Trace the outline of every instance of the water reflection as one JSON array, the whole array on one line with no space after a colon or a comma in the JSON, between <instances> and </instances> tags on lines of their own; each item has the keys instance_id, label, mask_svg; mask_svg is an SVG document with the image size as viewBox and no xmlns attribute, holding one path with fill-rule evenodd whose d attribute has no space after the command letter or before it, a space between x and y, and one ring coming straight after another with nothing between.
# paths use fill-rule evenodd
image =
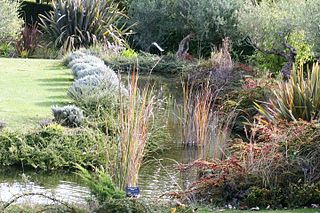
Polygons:
<instances>
[{"instance_id":1,"label":"water reflection","mask_svg":"<svg viewBox=\"0 0 320 213\"><path fill-rule=\"evenodd\" d=\"M75 177L71 174L55 173L51 175L45 174L37 174L28 172L24 173L18 170L12 170L6 174L4 171L0 173L0 202L7 202L18 196L26 194L36 194L38 195L26 196L21 198L17 200L17 203L47 204L51 204L54 202L50 199L39 195L40 194L53 198L60 201L66 201L70 203L79 204L85 204L87 200L90 196L89 190L85 187L81 186L79 183L70 181L65 181L65 179L69 179L73 180ZM56 181L59 176L61 180ZM37 178L33 177L37 176Z\"/></svg>"},{"instance_id":2,"label":"water reflection","mask_svg":"<svg viewBox=\"0 0 320 213\"><path fill-rule=\"evenodd\" d=\"M187 173L181 173L178 169L179 162L185 164L189 163L193 161L197 158L197 151L193 148L184 147L177 145L172 145L172 148L168 149L163 155L160 160L154 160L143 166L140 173L139 180L139 185L142 190L142 197L149 199L158 199L165 200L169 199L168 192L180 191L184 190L189 187L191 183L195 180L196 175L196 171L190 171Z\"/></svg>"}]
</instances>

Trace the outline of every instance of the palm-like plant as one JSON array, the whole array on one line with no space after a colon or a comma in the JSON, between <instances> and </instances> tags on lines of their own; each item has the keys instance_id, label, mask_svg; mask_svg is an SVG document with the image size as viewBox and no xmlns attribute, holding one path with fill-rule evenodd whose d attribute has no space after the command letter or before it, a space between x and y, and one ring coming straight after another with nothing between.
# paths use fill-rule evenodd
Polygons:
<instances>
[{"instance_id":1,"label":"palm-like plant","mask_svg":"<svg viewBox=\"0 0 320 213\"><path fill-rule=\"evenodd\" d=\"M319 64L313 65L311 72L308 68L307 72L307 76L305 78L305 73L302 67L299 69L293 68L291 79L286 83L279 83L277 88L274 92L274 98L267 103L263 106L256 103L256 107L260 113L270 120L274 122L278 119L284 119L290 121L295 121L300 119L308 121L314 120L319 118L320 102L320 77Z\"/></svg>"},{"instance_id":2,"label":"palm-like plant","mask_svg":"<svg viewBox=\"0 0 320 213\"><path fill-rule=\"evenodd\" d=\"M65 51L68 51L82 47L87 47L98 41L107 40L119 44L125 44L124 36L129 33L130 27L126 27L126 25L120 22L127 16L118 9L118 5L111 0L56 0L52 2L54 10L45 16L40 14L40 26L48 41L53 43L54 47L61 48Z\"/></svg>"}]
</instances>

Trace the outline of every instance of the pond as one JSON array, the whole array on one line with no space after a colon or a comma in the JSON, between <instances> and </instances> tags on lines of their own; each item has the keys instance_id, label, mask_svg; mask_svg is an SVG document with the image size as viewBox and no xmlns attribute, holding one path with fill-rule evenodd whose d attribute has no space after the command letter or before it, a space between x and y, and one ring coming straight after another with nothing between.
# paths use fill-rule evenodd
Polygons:
<instances>
[{"instance_id":1,"label":"pond","mask_svg":"<svg viewBox=\"0 0 320 213\"><path fill-rule=\"evenodd\" d=\"M23 169L12 169L0 171L0 201L8 202L15 197L25 193L32 194L45 194L58 200L66 201L77 204L85 204L90 195L89 191L83 184L76 174L70 173L48 173L29 171L23 171ZM178 191L187 187L191 182L193 174L182 174L177 169L178 163L188 163L196 158L196 150L190 148L186 148L181 145L179 137L175 137L174 141L165 142L167 148L165 152L153 159L148 159L146 163L142 166L139 179L139 185L141 188L141 194L142 198L150 200L165 200L169 199L167 192ZM149 80L155 89L164 93L168 93L179 99L179 90L180 80L169 76L165 77L153 75L151 77L147 76L140 76L140 86L145 85ZM37 195L20 198L17 203L49 204L53 201ZM173 126L172 131L177 131L177 128ZM178 136L180 132L175 132L174 135Z\"/></svg>"},{"instance_id":2,"label":"pond","mask_svg":"<svg viewBox=\"0 0 320 213\"><path fill-rule=\"evenodd\" d=\"M53 197L58 200L65 201L76 204L85 204L90 197L89 191L83 184L76 174L68 173L49 173L29 171L24 171L17 169L11 169L9 170L4 170L0 172L0 201L8 202L16 196L23 194L44 194L50 197ZM149 159L141 169L139 180L139 185L141 188L141 198L149 200L166 200L170 198L166 193L183 189L189 185L194 175L189 173L187 174L180 173L177 169L177 162L187 163L194 159L196 154L194 150L182 147L173 143L171 148L156 159ZM20 198L17 203L49 204L52 203L52 200L36 195Z\"/></svg>"}]
</instances>

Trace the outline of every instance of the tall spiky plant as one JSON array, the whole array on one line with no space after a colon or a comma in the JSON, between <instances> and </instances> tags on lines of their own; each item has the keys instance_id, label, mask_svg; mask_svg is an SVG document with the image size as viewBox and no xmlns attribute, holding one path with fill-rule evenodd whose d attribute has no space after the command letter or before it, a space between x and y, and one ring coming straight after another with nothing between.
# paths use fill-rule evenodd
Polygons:
<instances>
[{"instance_id":1,"label":"tall spiky plant","mask_svg":"<svg viewBox=\"0 0 320 213\"><path fill-rule=\"evenodd\" d=\"M120 139L118 149L118 155L117 166L118 172L117 172L119 184L122 188L127 186L134 187L138 185L138 174L143 160L144 152L149 136L149 126L153 113L155 101L152 91L148 86L141 91L138 87L138 82L139 76L135 71L132 73L128 88L128 96L122 100L119 114L120 124Z\"/></svg>"},{"instance_id":2,"label":"tall spiky plant","mask_svg":"<svg viewBox=\"0 0 320 213\"><path fill-rule=\"evenodd\" d=\"M58 48L62 47L64 51L70 51L82 47L88 47L98 41L103 41L106 39L115 43L123 45L125 42L124 37L129 31L126 25L120 23L123 19L128 17L123 12L123 10L118 9L118 5L111 0L53 0L53 6L54 10L46 15L40 15L40 24L41 29L48 41L52 42L54 47Z\"/></svg>"},{"instance_id":3,"label":"tall spiky plant","mask_svg":"<svg viewBox=\"0 0 320 213\"><path fill-rule=\"evenodd\" d=\"M261 114L274 123L280 119L284 119L288 121L296 121L300 119L308 121L319 119L320 101L320 73L318 64L313 64L311 72L309 69L305 70L301 67L298 69L294 67L292 73L291 79L286 83L278 83L278 88L274 92L274 98L269 101L269 103L265 103L262 105L256 103L256 107ZM307 74L305 77L305 71Z\"/></svg>"}]
</instances>

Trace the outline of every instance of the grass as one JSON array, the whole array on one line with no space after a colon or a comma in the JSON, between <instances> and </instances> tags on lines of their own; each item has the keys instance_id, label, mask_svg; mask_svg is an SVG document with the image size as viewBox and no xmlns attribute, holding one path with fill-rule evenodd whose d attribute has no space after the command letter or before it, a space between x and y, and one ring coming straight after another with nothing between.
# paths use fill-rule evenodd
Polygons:
<instances>
[{"instance_id":1,"label":"grass","mask_svg":"<svg viewBox=\"0 0 320 213\"><path fill-rule=\"evenodd\" d=\"M67 97L67 90L72 82L72 77L68 70L61 65L59 61L55 60L29 59L18 59L0 58L0 120L6 122L9 128L25 128L34 127L40 121L47 118L52 118L51 111L51 105L63 105L71 101Z\"/></svg>"}]
</instances>

